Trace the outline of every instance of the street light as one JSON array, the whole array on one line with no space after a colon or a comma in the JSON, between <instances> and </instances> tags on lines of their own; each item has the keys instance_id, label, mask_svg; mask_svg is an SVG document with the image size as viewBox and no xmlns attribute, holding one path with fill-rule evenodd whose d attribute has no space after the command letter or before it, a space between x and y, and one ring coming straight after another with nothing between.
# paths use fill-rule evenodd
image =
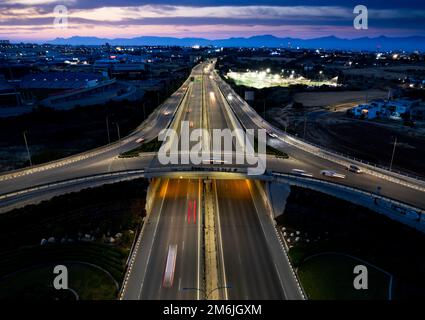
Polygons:
<instances>
[{"instance_id":1,"label":"street light","mask_svg":"<svg viewBox=\"0 0 425 320\"><path fill-rule=\"evenodd\" d=\"M23 134L24 139L26 147L28 157L30 165L31 167L32 165L32 161L29 149L27 140L26 135L26 131L24 131Z\"/></svg>"},{"instance_id":2,"label":"street light","mask_svg":"<svg viewBox=\"0 0 425 320\"><path fill-rule=\"evenodd\" d=\"M119 146L118 151L120 154L121 148L121 141L120 128L118 123L117 122L115 123L117 130L118 138L119 142Z\"/></svg>"}]
</instances>

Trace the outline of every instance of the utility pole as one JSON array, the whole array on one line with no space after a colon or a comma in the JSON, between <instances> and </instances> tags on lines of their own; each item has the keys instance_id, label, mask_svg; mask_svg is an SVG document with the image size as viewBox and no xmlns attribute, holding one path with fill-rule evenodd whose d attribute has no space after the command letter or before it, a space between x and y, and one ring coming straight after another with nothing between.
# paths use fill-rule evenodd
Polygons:
<instances>
[{"instance_id":1,"label":"utility pole","mask_svg":"<svg viewBox=\"0 0 425 320\"><path fill-rule=\"evenodd\" d=\"M109 124L108 117L106 117L106 124L107 134L108 144L112 143L111 142L110 139Z\"/></svg>"},{"instance_id":2,"label":"utility pole","mask_svg":"<svg viewBox=\"0 0 425 320\"><path fill-rule=\"evenodd\" d=\"M115 123L116 125L119 142L120 147L121 145L121 140L120 131L119 124L117 123Z\"/></svg>"},{"instance_id":3,"label":"utility pole","mask_svg":"<svg viewBox=\"0 0 425 320\"><path fill-rule=\"evenodd\" d=\"M142 106L144 118L145 120L146 118L146 112L145 108L145 104L143 101Z\"/></svg>"},{"instance_id":4,"label":"utility pole","mask_svg":"<svg viewBox=\"0 0 425 320\"><path fill-rule=\"evenodd\" d=\"M390 166L389 170L392 171L392 167L395 153L397 142L397 137L395 137L394 145L391 159Z\"/></svg>"},{"instance_id":5,"label":"utility pole","mask_svg":"<svg viewBox=\"0 0 425 320\"><path fill-rule=\"evenodd\" d=\"M24 139L26 147L28 157L30 165L31 167L32 165L32 161L29 149L27 140L26 135L26 131L24 131L23 134Z\"/></svg>"}]
</instances>

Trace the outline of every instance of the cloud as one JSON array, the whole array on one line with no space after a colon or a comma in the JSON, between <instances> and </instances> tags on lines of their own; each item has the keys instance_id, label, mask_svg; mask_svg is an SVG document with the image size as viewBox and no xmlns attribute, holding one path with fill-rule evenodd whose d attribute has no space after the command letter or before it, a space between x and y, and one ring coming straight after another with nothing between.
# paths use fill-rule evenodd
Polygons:
<instances>
[{"instance_id":1,"label":"cloud","mask_svg":"<svg viewBox=\"0 0 425 320\"><path fill-rule=\"evenodd\" d=\"M161 30L165 34L173 33L169 28L186 32L201 30L205 33L208 28L215 34L215 29L220 28L221 32L239 30L235 36L241 33L247 32L255 26L255 31L260 29L270 33L289 28L294 32L297 25L304 32L309 27L312 34L320 30L333 30L339 32L346 32L351 28L354 16L353 7L337 5L276 5L276 1L270 0L271 5L254 5L252 1L242 0L227 1L219 0L217 5L201 5L189 0L173 1L171 0L153 4L142 0L125 0L119 1L111 0L93 1L71 0L4 0L0 7L0 25L2 30L10 30L11 34L15 35L25 27L37 26L36 34L43 34L43 26L46 30L44 36L53 32L52 26L54 17L53 9L56 4L67 4L69 11L68 21L74 32L80 31L82 36L90 28L102 33L111 32L110 36L114 37L118 30L113 31L113 27L125 28L129 30L136 30L140 26L144 26L143 30L139 30L139 34L148 30ZM389 8L383 9L375 8L369 9L369 25L376 30L403 30L417 34L421 28L425 31L425 8L419 6L415 9L409 8ZM317 0L312 2L321 4L325 1ZM335 3L335 1L327 1L327 3ZM291 1L296 4L301 1ZM307 4L311 1L302 1ZM411 0L405 0L406 4Z\"/></svg>"}]
</instances>

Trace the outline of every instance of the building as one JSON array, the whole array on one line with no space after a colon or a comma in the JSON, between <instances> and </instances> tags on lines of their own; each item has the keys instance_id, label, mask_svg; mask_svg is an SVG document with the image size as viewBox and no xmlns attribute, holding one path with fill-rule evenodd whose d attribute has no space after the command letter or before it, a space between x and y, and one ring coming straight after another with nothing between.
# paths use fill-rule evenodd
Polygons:
<instances>
[{"instance_id":1,"label":"building","mask_svg":"<svg viewBox=\"0 0 425 320\"><path fill-rule=\"evenodd\" d=\"M66 91L95 87L101 83L103 79L102 75L93 73L73 72L41 72L43 73L30 74L23 77L21 81L20 87L25 98L26 99L31 99L35 97L42 100L52 94L57 94Z\"/></svg>"},{"instance_id":2,"label":"building","mask_svg":"<svg viewBox=\"0 0 425 320\"><path fill-rule=\"evenodd\" d=\"M356 117L362 118L365 119L374 119L385 115L385 101L381 100L375 100L368 104L361 104L355 107L350 110L350 113Z\"/></svg>"},{"instance_id":3,"label":"building","mask_svg":"<svg viewBox=\"0 0 425 320\"><path fill-rule=\"evenodd\" d=\"M84 106L103 104L121 95L124 91L117 84L116 79L101 81L100 83L94 86L88 86L67 91L57 94L53 94L46 98L40 101L40 105L60 110L72 109L79 106L83 107Z\"/></svg>"},{"instance_id":4,"label":"building","mask_svg":"<svg viewBox=\"0 0 425 320\"><path fill-rule=\"evenodd\" d=\"M11 107L21 106L22 104L21 97L19 92L16 87L9 83L5 80L0 80L0 108Z\"/></svg>"}]
</instances>

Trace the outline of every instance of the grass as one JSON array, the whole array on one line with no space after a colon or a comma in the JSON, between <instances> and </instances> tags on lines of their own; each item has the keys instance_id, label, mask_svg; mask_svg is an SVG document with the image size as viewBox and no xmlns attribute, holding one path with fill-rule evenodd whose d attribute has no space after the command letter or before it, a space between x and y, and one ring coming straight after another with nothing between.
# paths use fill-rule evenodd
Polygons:
<instances>
[{"instance_id":1,"label":"grass","mask_svg":"<svg viewBox=\"0 0 425 320\"><path fill-rule=\"evenodd\" d=\"M125 266L125 262L128 254L128 250L109 246L104 244L85 242L75 242L77 243L58 244L52 245L27 247L15 250L7 251L0 253L0 259L2 262L0 266L0 277L22 269L31 267L35 265L68 260L79 261L95 264L109 271L118 282L123 276Z\"/></svg>"},{"instance_id":2,"label":"grass","mask_svg":"<svg viewBox=\"0 0 425 320\"><path fill-rule=\"evenodd\" d=\"M119 157L122 158L127 158L138 157L140 153L145 152L158 152L162 144L162 141L159 141L157 138L147 143L142 144L142 145L135 148L126 152L120 154Z\"/></svg>"},{"instance_id":3,"label":"grass","mask_svg":"<svg viewBox=\"0 0 425 320\"><path fill-rule=\"evenodd\" d=\"M324 254L307 260L299 266L298 273L304 289L310 299L327 300L384 300L388 298L389 280L389 276L369 265L347 256L336 254ZM356 275L353 272L355 265L366 265L368 272L368 290L356 290L352 284Z\"/></svg>"},{"instance_id":4,"label":"grass","mask_svg":"<svg viewBox=\"0 0 425 320\"><path fill-rule=\"evenodd\" d=\"M53 288L53 281L56 275L52 273L55 264L50 264L19 272L7 278L0 282L0 299L12 299L17 298L27 300L31 299L42 300L75 300L76 298L72 292L67 290L57 290ZM92 266L79 263L64 263L68 270L68 287L76 292L81 300L108 300L115 299L117 290L114 282L106 272Z\"/></svg>"}]
</instances>

